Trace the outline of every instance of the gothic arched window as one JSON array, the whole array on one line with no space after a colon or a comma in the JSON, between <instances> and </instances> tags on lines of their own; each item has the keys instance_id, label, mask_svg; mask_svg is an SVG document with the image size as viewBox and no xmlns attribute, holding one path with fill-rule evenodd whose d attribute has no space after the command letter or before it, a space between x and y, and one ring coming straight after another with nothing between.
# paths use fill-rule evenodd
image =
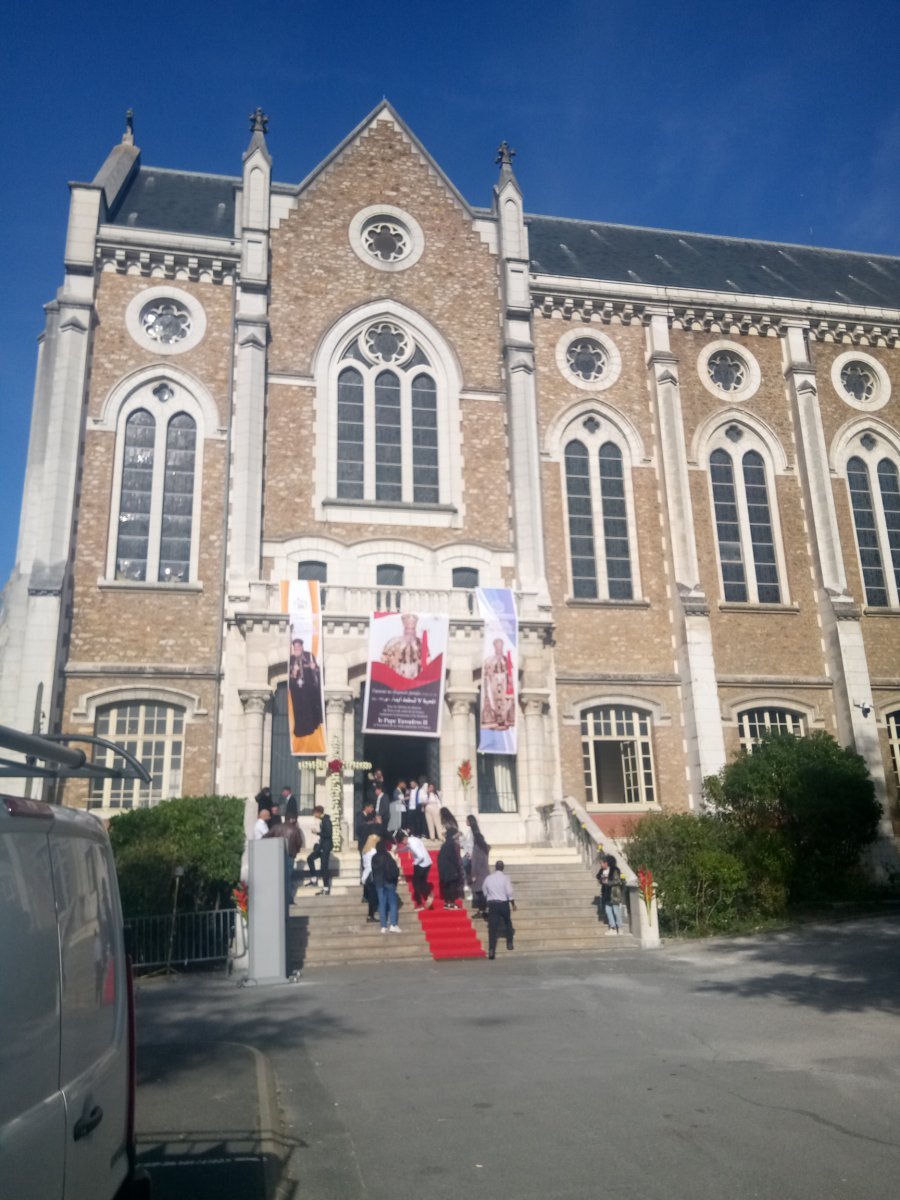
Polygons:
<instances>
[{"instance_id":1,"label":"gothic arched window","mask_svg":"<svg viewBox=\"0 0 900 1200\"><path fill-rule=\"evenodd\" d=\"M194 528L194 502L197 447L197 428L194 419L184 412L168 413L164 407L169 397L162 386L154 391L159 401L156 417L144 407L130 411L124 423L117 523L118 527L115 558L115 578L132 581L186 582L190 579Z\"/></svg>"},{"instance_id":2,"label":"gothic arched window","mask_svg":"<svg viewBox=\"0 0 900 1200\"><path fill-rule=\"evenodd\" d=\"M847 477L866 602L871 607L900 607L900 474L894 461L886 457L877 458L870 453L875 449L874 438L869 448L864 440L872 435L865 435L860 444L871 451L868 455L856 454L847 462Z\"/></svg>"},{"instance_id":3,"label":"gothic arched window","mask_svg":"<svg viewBox=\"0 0 900 1200\"><path fill-rule=\"evenodd\" d=\"M438 378L428 355L419 343L399 325L389 320L376 320L350 341L341 351L337 381L337 464L336 497L341 500L395 504L438 505L441 499Z\"/></svg>"},{"instance_id":4,"label":"gothic arched window","mask_svg":"<svg viewBox=\"0 0 900 1200\"><path fill-rule=\"evenodd\" d=\"M632 558L632 534L630 530L625 459L621 447L613 440L603 440L603 428L596 418L588 417L579 436L565 444L564 457L569 543L573 599L630 600L634 598L634 572Z\"/></svg>"},{"instance_id":5,"label":"gothic arched window","mask_svg":"<svg viewBox=\"0 0 900 1200\"><path fill-rule=\"evenodd\" d=\"M709 464L716 533L724 599L729 602L781 603L782 595L779 579L778 558L765 460L757 449L747 449L736 463L731 452L720 447L711 451ZM744 431L732 426L726 433L732 440L740 441Z\"/></svg>"}]
</instances>

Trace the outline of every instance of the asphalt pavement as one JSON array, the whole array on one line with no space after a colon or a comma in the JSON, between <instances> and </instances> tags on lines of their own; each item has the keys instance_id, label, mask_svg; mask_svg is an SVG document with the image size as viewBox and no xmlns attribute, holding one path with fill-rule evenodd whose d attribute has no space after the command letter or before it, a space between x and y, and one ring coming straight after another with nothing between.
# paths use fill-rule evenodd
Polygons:
<instances>
[{"instance_id":1,"label":"asphalt pavement","mask_svg":"<svg viewBox=\"0 0 900 1200\"><path fill-rule=\"evenodd\" d=\"M500 950L496 961L361 965L308 970L297 983L246 989L221 976L149 982L138 990L139 1055L138 1130L140 1155L153 1175L157 1200L271 1200L395 1200L399 1197L574 1200L611 1191L653 1200L847 1199L896 1194L900 1172L900 919L874 918L738 939L668 943L656 952L623 947L573 956L522 956Z\"/></svg>"}]
</instances>

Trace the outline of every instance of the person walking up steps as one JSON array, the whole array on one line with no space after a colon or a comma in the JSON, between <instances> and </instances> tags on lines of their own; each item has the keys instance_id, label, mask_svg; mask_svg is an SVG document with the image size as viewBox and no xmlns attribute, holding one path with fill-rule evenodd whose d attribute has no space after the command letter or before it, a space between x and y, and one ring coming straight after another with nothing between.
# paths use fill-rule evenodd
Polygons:
<instances>
[{"instance_id":1,"label":"person walking up steps","mask_svg":"<svg viewBox=\"0 0 900 1200\"><path fill-rule=\"evenodd\" d=\"M319 825L317 840L311 853L307 858L307 865L311 876L315 876L315 862L319 862L319 873L322 885L321 890L315 894L330 895L330 878L329 871L330 857L333 847L333 829L331 817L325 813L323 806L316 806L313 811L314 820ZM311 886L309 881L306 886ZM310 881L314 884L314 879Z\"/></svg>"},{"instance_id":2,"label":"person walking up steps","mask_svg":"<svg viewBox=\"0 0 900 1200\"><path fill-rule=\"evenodd\" d=\"M384 837L379 842L371 861L372 879L376 890L381 928L381 933L391 932L399 934L397 884L399 877L399 867L389 848L391 839Z\"/></svg>"},{"instance_id":3,"label":"person walking up steps","mask_svg":"<svg viewBox=\"0 0 900 1200\"><path fill-rule=\"evenodd\" d=\"M497 860L494 871L484 880L483 891L488 909L489 960L494 960L498 936L501 926L505 929L507 949L514 950L514 930L511 918L511 910L516 908L512 883L508 876L504 873L504 863Z\"/></svg>"},{"instance_id":4,"label":"person walking up steps","mask_svg":"<svg viewBox=\"0 0 900 1200\"><path fill-rule=\"evenodd\" d=\"M432 864L432 859L421 838L407 831L402 831L398 838L398 851L406 845L411 853L413 866L412 879L412 888L414 908L417 911L431 907L433 903L432 886L428 879Z\"/></svg>"}]
</instances>

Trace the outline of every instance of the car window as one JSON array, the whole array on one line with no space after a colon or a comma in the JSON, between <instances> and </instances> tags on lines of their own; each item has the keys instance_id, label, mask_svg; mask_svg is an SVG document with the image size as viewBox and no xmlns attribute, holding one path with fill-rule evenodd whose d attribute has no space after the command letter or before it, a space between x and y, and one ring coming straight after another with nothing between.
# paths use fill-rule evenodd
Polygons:
<instances>
[{"instance_id":1,"label":"car window","mask_svg":"<svg viewBox=\"0 0 900 1200\"><path fill-rule=\"evenodd\" d=\"M7 1034L0 1041L0 1078L15 1085L0 1087L0 1125L54 1094L58 1086L59 967L57 934L49 849L46 836L39 834L0 833L0 945L3 949L3 965L0 974L0 1006Z\"/></svg>"},{"instance_id":2,"label":"car window","mask_svg":"<svg viewBox=\"0 0 900 1200\"><path fill-rule=\"evenodd\" d=\"M99 845L80 838L58 838L53 844L59 917L63 1004L62 1017L61 1076L63 1083L74 1078L106 1053L114 1040L117 1011L117 993L121 985L121 964L115 956L116 940L110 882L105 858Z\"/></svg>"}]
</instances>

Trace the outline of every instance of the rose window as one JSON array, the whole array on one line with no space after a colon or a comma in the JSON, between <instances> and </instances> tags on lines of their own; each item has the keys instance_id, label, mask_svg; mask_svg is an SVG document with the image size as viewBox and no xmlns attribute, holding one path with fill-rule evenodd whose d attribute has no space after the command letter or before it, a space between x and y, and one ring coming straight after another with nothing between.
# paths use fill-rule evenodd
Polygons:
<instances>
[{"instance_id":1,"label":"rose window","mask_svg":"<svg viewBox=\"0 0 900 1200\"><path fill-rule=\"evenodd\" d=\"M572 342L568 347L566 353L568 365L573 374L588 382L599 380L607 370L608 362L607 352L599 342L589 337Z\"/></svg>"},{"instance_id":2,"label":"rose window","mask_svg":"<svg viewBox=\"0 0 900 1200\"><path fill-rule=\"evenodd\" d=\"M741 390L747 381L747 368L745 362L739 356L727 351L720 351L708 357L707 368L710 380L717 389L727 394Z\"/></svg>"},{"instance_id":3,"label":"rose window","mask_svg":"<svg viewBox=\"0 0 900 1200\"><path fill-rule=\"evenodd\" d=\"M407 233L398 223L381 218L376 218L368 223L363 230L363 243L368 254L382 262L391 263L401 260L409 253L410 245Z\"/></svg>"},{"instance_id":4,"label":"rose window","mask_svg":"<svg viewBox=\"0 0 900 1200\"><path fill-rule=\"evenodd\" d=\"M388 363L402 361L407 356L409 349L409 342L406 334L400 328L390 323L382 322L371 326L365 332L365 346L368 353L375 360Z\"/></svg>"},{"instance_id":5,"label":"rose window","mask_svg":"<svg viewBox=\"0 0 900 1200\"><path fill-rule=\"evenodd\" d=\"M846 392L858 402L865 402L873 400L876 396L877 390L877 379L874 373L868 365L860 361L851 361L844 366L840 375L841 382Z\"/></svg>"},{"instance_id":6,"label":"rose window","mask_svg":"<svg viewBox=\"0 0 900 1200\"><path fill-rule=\"evenodd\" d=\"M141 325L145 333L150 339L163 345L171 345L184 340L191 333L191 317L187 310L173 301L163 301L147 305L141 312Z\"/></svg>"}]
</instances>

